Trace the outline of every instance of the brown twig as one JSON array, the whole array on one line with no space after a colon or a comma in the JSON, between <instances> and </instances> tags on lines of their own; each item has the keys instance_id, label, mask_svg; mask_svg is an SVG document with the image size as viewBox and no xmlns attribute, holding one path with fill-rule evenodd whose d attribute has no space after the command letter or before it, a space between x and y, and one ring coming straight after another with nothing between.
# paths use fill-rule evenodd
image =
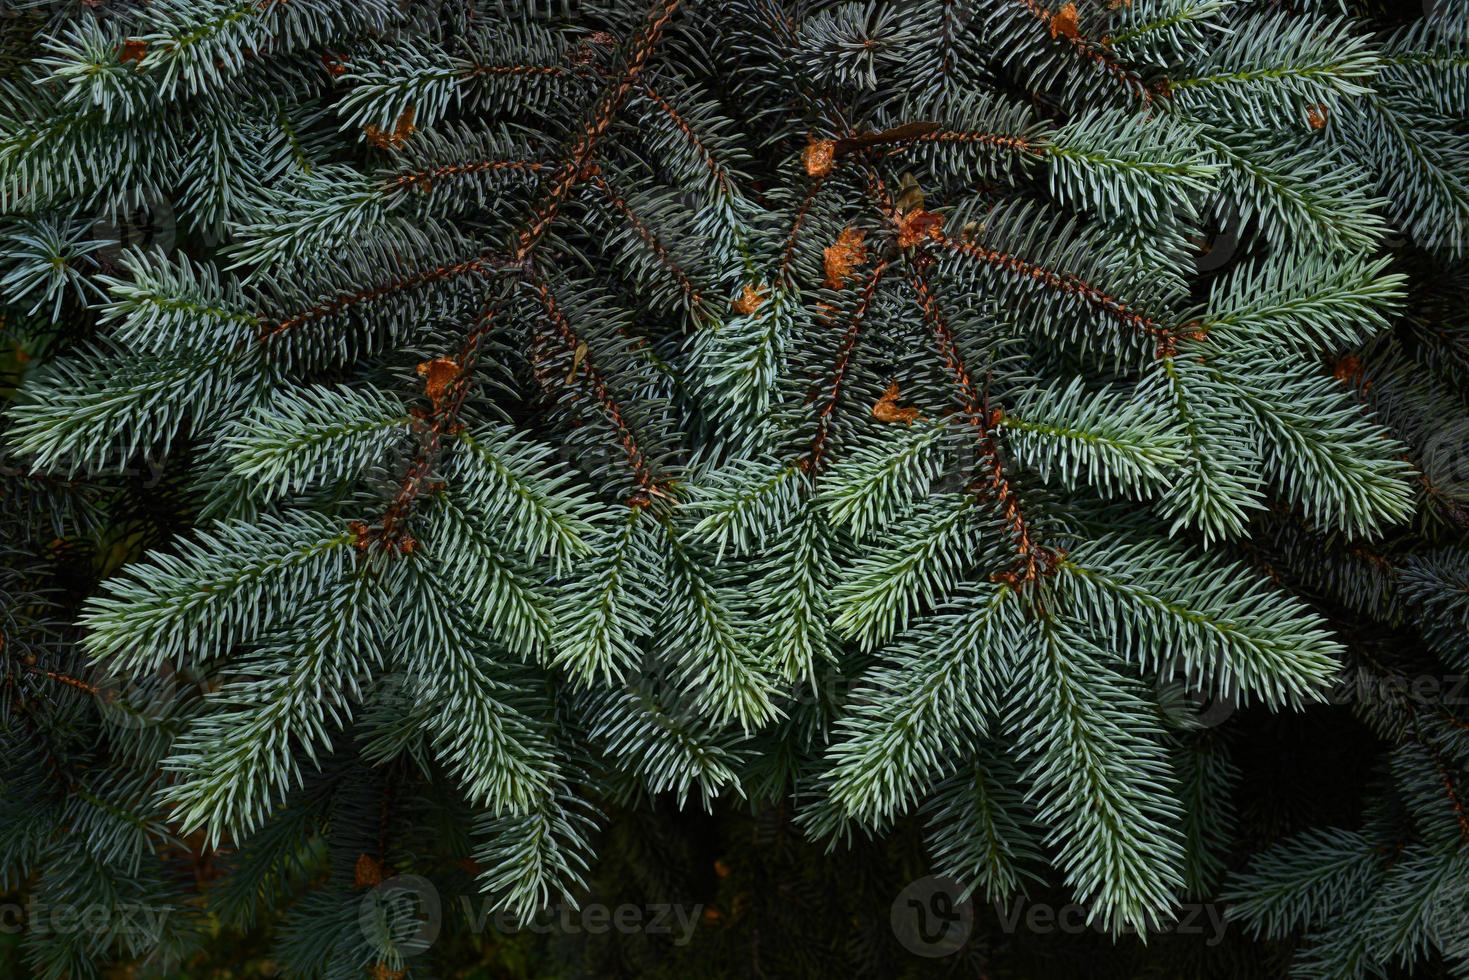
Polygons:
<instances>
[{"instance_id":1,"label":"brown twig","mask_svg":"<svg viewBox=\"0 0 1469 980\"><path fill-rule=\"evenodd\" d=\"M1022 5L1045 26L1053 38L1063 39L1081 57L1098 65L1111 77L1121 84L1132 94L1140 98L1145 105L1150 104L1156 93L1143 84L1139 75L1127 67L1108 51L1105 45L1082 35L1075 27L1076 5L1069 2L1054 14L1037 0L1014 0ZM1160 86L1160 91L1167 92L1166 81Z\"/></svg>"},{"instance_id":2,"label":"brown twig","mask_svg":"<svg viewBox=\"0 0 1469 980\"><path fill-rule=\"evenodd\" d=\"M673 105L645 82L642 86L643 93L667 115L674 125L701 156L705 166L715 178L721 187L727 190L729 186L728 174L700 139L694 130Z\"/></svg>"},{"instance_id":3,"label":"brown twig","mask_svg":"<svg viewBox=\"0 0 1469 980\"><path fill-rule=\"evenodd\" d=\"M426 192L438 181L487 172L503 171L533 174L545 169L548 165L540 161L522 160L485 160L467 164L447 165L402 174L394 178L387 187L392 190L421 189Z\"/></svg>"},{"instance_id":4,"label":"brown twig","mask_svg":"<svg viewBox=\"0 0 1469 980\"><path fill-rule=\"evenodd\" d=\"M1059 553L1037 545L1032 538L1029 522L1022 510L1000 454L996 431L1001 412L990 405L987 393L982 393L975 384L966 366L954 335L940 307L930 279L930 272L935 260L923 246L905 249L909 281L915 291L920 309L933 334L940 356L956 390L967 422L976 429L980 450L988 465L986 481L988 492L999 508L1015 544L1018 555L1018 569L995 574L994 578L1017 588L1053 571L1060 557ZM875 170L869 166L865 172L869 192L890 222L900 225L901 217L893 197Z\"/></svg>"},{"instance_id":5,"label":"brown twig","mask_svg":"<svg viewBox=\"0 0 1469 980\"><path fill-rule=\"evenodd\" d=\"M632 209L625 199L615 192L608 181L599 173L593 173L590 178L592 182L602 193L612 207L622 216L659 262L673 277L692 306L703 307L703 297L685 272L677 263L658 237Z\"/></svg>"},{"instance_id":6,"label":"brown twig","mask_svg":"<svg viewBox=\"0 0 1469 980\"><path fill-rule=\"evenodd\" d=\"M350 294L344 294L264 327L260 334L261 340L267 340L305 324L331 316L357 305L409 290L428 283L486 272L501 263L488 255L472 260L439 266Z\"/></svg>"},{"instance_id":7,"label":"brown twig","mask_svg":"<svg viewBox=\"0 0 1469 980\"><path fill-rule=\"evenodd\" d=\"M885 259L878 262L864 284L861 296L848 322L848 326L833 370L829 396L822 408L818 411L817 432L807 456L805 468L812 472L819 472L823 459L833 415L839 405L847 377L849 366L859 338L862 324L878 286L891 263Z\"/></svg>"},{"instance_id":8,"label":"brown twig","mask_svg":"<svg viewBox=\"0 0 1469 980\"><path fill-rule=\"evenodd\" d=\"M634 503L647 503L647 497L666 495L658 480L653 475L647 460L608 385L594 362L593 358L561 309L546 279L538 273L532 273L531 284L552 326L568 352L574 353L580 348L583 352L577 374L587 386L618 434L620 443L639 487L639 494Z\"/></svg>"},{"instance_id":9,"label":"brown twig","mask_svg":"<svg viewBox=\"0 0 1469 980\"><path fill-rule=\"evenodd\" d=\"M400 552L411 551L416 542L404 530L414 503L427 485L445 435L457 430L459 413L467 395L481 340L492 330L501 303L496 299L487 301L476 328L470 332L452 362L457 368L450 379L435 381L434 365L450 360L443 357L427 363L431 409L425 436L415 457L402 478L399 489L377 529L356 521L351 526L358 536L358 548L366 549L373 541L386 542ZM664 30L683 0L664 0L631 46L631 54L618 82L604 91L589 113L589 120L562 165L556 170L519 235L509 261L527 273L532 272L531 257L574 186L593 174L592 155L648 61ZM605 409L611 403L613 421L621 434L645 495L662 493L646 471L646 464L606 387L599 379L595 390ZM543 278L536 290L558 327L570 333L570 326L556 307ZM435 397L434 384L441 385Z\"/></svg>"},{"instance_id":10,"label":"brown twig","mask_svg":"<svg viewBox=\"0 0 1469 980\"><path fill-rule=\"evenodd\" d=\"M1135 330L1156 340L1161 355L1175 353L1177 338L1172 331L1146 315L1135 311L1128 304L1074 275L1058 273L1015 256L971 242L958 241L943 236L939 243L942 248L979 260L992 267L1005 270L1021 278L1028 278L1064 294L1078 297L1090 305Z\"/></svg>"},{"instance_id":11,"label":"brown twig","mask_svg":"<svg viewBox=\"0 0 1469 980\"><path fill-rule=\"evenodd\" d=\"M573 145L566 160L551 178L546 191L532 212L531 219L521 232L512 254L518 262L528 257L554 220L572 188L582 179L592 161L595 148L607 130L648 62L667 25L681 5L682 0L666 0L632 44L631 55L619 81L604 92L591 111L589 120Z\"/></svg>"}]
</instances>

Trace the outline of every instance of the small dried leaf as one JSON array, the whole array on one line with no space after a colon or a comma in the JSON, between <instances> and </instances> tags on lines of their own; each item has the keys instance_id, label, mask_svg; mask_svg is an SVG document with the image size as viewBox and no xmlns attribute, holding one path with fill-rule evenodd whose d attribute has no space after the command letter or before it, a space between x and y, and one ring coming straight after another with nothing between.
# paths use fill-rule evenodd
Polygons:
<instances>
[{"instance_id":1,"label":"small dried leaf","mask_svg":"<svg viewBox=\"0 0 1469 980\"><path fill-rule=\"evenodd\" d=\"M582 340L577 343L573 353L573 361L565 381L568 385L573 383L577 372L586 357L588 350L588 346L586 341Z\"/></svg>"},{"instance_id":2,"label":"small dried leaf","mask_svg":"<svg viewBox=\"0 0 1469 980\"><path fill-rule=\"evenodd\" d=\"M910 172L906 172L900 177L899 194L895 208L900 211L908 211L923 210L926 200L923 190L914 177Z\"/></svg>"},{"instance_id":3,"label":"small dried leaf","mask_svg":"<svg viewBox=\"0 0 1469 980\"><path fill-rule=\"evenodd\" d=\"M399 149L406 144L407 139L416 131L415 120L415 108L410 104L398 118L391 132L386 131L375 125L369 125L364 128L365 134L370 142L381 148L393 150Z\"/></svg>"},{"instance_id":4,"label":"small dried leaf","mask_svg":"<svg viewBox=\"0 0 1469 980\"><path fill-rule=\"evenodd\" d=\"M865 233L858 229L847 227L840 233L836 242L832 245L824 249L825 286L832 289L843 289L848 277L852 275L856 267L861 265L867 261L868 255L864 242Z\"/></svg>"},{"instance_id":5,"label":"small dried leaf","mask_svg":"<svg viewBox=\"0 0 1469 980\"><path fill-rule=\"evenodd\" d=\"M1050 32L1052 37L1064 36L1074 41L1080 37L1077 8L1075 2L1068 2L1055 14L1050 19Z\"/></svg>"},{"instance_id":6,"label":"small dried leaf","mask_svg":"<svg viewBox=\"0 0 1469 980\"><path fill-rule=\"evenodd\" d=\"M380 884L382 880L382 868L378 861L368 853L360 853L356 861L354 871L354 885L358 888L369 888Z\"/></svg>"},{"instance_id":7,"label":"small dried leaf","mask_svg":"<svg viewBox=\"0 0 1469 980\"><path fill-rule=\"evenodd\" d=\"M834 149L839 153L847 153L876 145L913 140L942 129L942 125L937 122L924 121L904 124L876 133L860 133L852 137L836 141Z\"/></svg>"},{"instance_id":8,"label":"small dried leaf","mask_svg":"<svg viewBox=\"0 0 1469 980\"><path fill-rule=\"evenodd\" d=\"M816 140L812 139L802 153L802 160L806 173L810 176L823 177L831 172L834 167L835 149L835 140Z\"/></svg>"},{"instance_id":9,"label":"small dried leaf","mask_svg":"<svg viewBox=\"0 0 1469 980\"><path fill-rule=\"evenodd\" d=\"M417 367L418 374L425 377L425 392L431 403L435 414L440 411L442 399L460 373L460 366L456 360L443 357L420 363Z\"/></svg>"},{"instance_id":10,"label":"small dried leaf","mask_svg":"<svg viewBox=\"0 0 1469 980\"><path fill-rule=\"evenodd\" d=\"M146 56L148 48L148 41L135 38L123 41L119 51L119 61L125 64L131 62L141 62Z\"/></svg>"},{"instance_id":11,"label":"small dried leaf","mask_svg":"<svg viewBox=\"0 0 1469 980\"><path fill-rule=\"evenodd\" d=\"M912 407L901 407L896 403L899 396L899 387L896 381L892 381L872 409L872 415L880 421L890 423L901 423L907 425L922 418L919 411Z\"/></svg>"},{"instance_id":12,"label":"small dried leaf","mask_svg":"<svg viewBox=\"0 0 1469 980\"><path fill-rule=\"evenodd\" d=\"M1373 382L1365 377L1364 366L1360 358L1353 354L1346 354L1337 360L1333 367L1333 374L1336 379L1349 386L1359 387L1364 391L1369 390Z\"/></svg>"},{"instance_id":13,"label":"small dried leaf","mask_svg":"<svg viewBox=\"0 0 1469 980\"><path fill-rule=\"evenodd\" d=\"M354 547L359 551L366 551L370 546L374 536L373 532L365 522L355 520L348 523L348 529L354 536Z\"/></svg>"},{"instance_id":14,"label":"small dried leaf","mask_svg":"<svg viewBox=\"0 0 1469 980\"><path fill-rule=\"evenodd\" d=\"M749 315L759 308L764 303L766 296L765 291L754 284L746 284L743 289L742 295L731 303L731 310L740 315Z\"/></svg>"},{"instance_id":15,"label":"small dried leaf","mask_svg":"<svg viewBox=\"0 0 1469 980\"><path fill-rule=\"evenodd\" d=\"M928 239L941 240L943 236L942 227L943 219L941 215L920 208L912 211L899 211L895 218L898 229L898 245L904 249L917 245Z\"/></svg>"}]
</instances>

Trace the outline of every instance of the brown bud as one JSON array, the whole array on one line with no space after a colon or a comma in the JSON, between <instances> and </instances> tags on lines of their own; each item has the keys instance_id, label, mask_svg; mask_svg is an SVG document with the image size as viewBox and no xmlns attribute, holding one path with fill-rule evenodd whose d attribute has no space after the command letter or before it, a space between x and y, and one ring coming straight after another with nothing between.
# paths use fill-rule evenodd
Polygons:
<instances>
[{"instance_id":1,"label":"brown bud","mask_svg":"<svg viewBox=\"0 0 1469 980\"><path fill-rule=\"evenodd\" d=\"M382 880L382 869L380 863L372 856L366 853L361 853L356 860L354 871L354 886L358 888L369 888L380 884Z\"/></svg>"},{"instance_id":2,"label":"brown bud","mask_svg":"<svg viewBox=\"0 0 1469 980\"><path fill-rule=\"evenodd\" d=\"M803 151L802 160L806 172L809 176L823 177L830 173L834 167L835 147L835 140L818 140L812 139Z\"/></svg>"}]
</instances>

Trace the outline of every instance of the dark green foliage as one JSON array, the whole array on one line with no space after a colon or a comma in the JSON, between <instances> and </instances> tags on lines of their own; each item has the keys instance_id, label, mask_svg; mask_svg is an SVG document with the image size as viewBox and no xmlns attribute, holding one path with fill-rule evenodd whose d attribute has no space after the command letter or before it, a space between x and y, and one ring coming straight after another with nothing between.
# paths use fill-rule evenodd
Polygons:
<instances>
[{"instance_id":1,"label":"dark green foliage","mask_svg":"<svg viewBox=\"0 0 1469 980\"><path fill-rule=\"evenodd\" d=\"M475 962L526 975L1075 975L1360 975L1469 969L1469 716L1452 674L1469 670L1469 123L1469 6L1442 0L1411 16L1336 0L1082 0L490 2L486 0L62 0L9 3L0 25L0 296L5 314L0 603L0 890L106 913L92 929L26 932L28 971L90 977L114 961L157 974L213 970L227 948L302 976L419 976ZM1348 800L1309 806L1257 782L1260 733L1302 711L1361 748ZM459 900L521 919L579 903L712 909L688 945L648 931L543 939L488 933ZM886 920L893 898L931 872L978 907L974 939L949 959L917 962ZM1015 901L1078 907L1085 936L1056 939L1000 926ZM1236 925L1215 960L1178 930L1189 909L1225 898ZM164 910L156 930L133 927L134 909ZM1277 750L1329 756L1327 740Z\"/></svg>"}]
</instances>

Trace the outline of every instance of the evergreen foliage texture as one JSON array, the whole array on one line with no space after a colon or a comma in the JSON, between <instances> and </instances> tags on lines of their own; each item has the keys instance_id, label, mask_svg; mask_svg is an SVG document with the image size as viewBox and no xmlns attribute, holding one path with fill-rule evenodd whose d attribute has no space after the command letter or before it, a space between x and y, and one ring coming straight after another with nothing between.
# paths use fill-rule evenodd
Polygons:
<instances>
[{"instance_id":1,"label":"evergreen foliage texture","mask_svg":"<svg viewBox=\"0 0 1469 980\"><path fill-rule=\"evenodd\" d=\"M359 895L393 874L458 881L515 917L585 899L615 816L667 806L781 813L828 861L916 827L928 871L957 879L981 906L1045 884L1084 904L1104 934L1165 932L1183 902L1221 897L1251 934L1293 943L1293 976L1352 977L1431 968L1469 976L1469 708L1457 686L1402 683L1469 669L1469 4L1443 0L1399 11L1365 0L505 0L8 0L0 22L0 297L5 313L0 622L0 889L116 910L107 927L26 938L25 967L39 977L92 976L113 961L166 974L224 935L267 929L281 969L298 976L430 976L405 909L363 917ZM1229 732L1191 708L1200 700L1269 715L1335 702L1370 733L1360 804L1346 820L1252 836ZM125 928L136 905L175 910L152 934ZM1278 746L1329 756L1331 743Z\"/></svg>"}]
</instances>

